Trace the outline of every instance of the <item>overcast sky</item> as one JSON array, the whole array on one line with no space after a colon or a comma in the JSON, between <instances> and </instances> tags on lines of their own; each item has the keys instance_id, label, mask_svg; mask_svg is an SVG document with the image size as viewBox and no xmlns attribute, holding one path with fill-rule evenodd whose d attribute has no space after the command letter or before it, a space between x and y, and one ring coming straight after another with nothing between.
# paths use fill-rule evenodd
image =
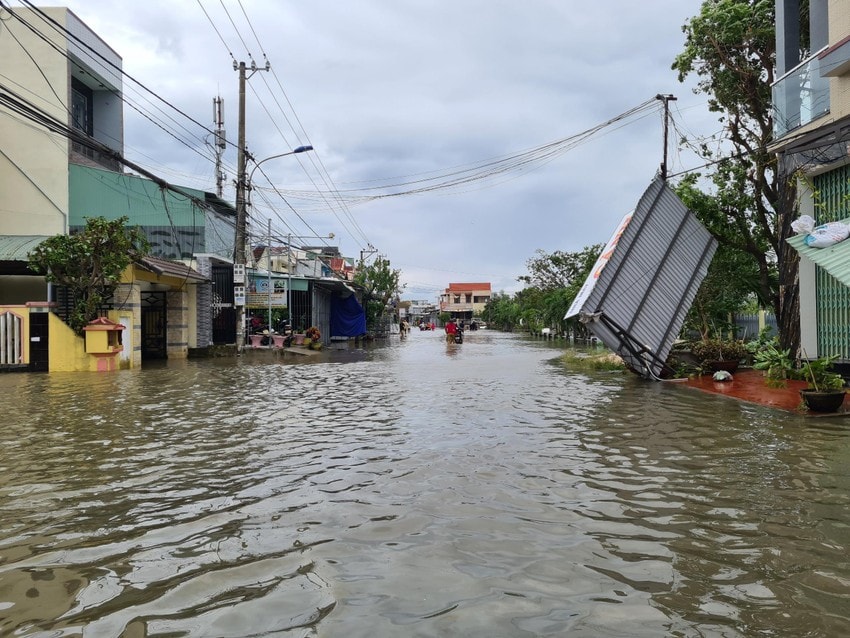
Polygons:
<instances>
[{"instance_id":1,"label":"overcast sky","mask_svg":"<svg viewBox=\"0 0 850 638\"><path fill-rule=\"evenodd\" d=\"M514 292L534 251L577 251L590 244L604 243L656 174L663 155L661 104L656 94L675 94L671 109L677 128L693 136L714 134L721 128L690 84L680 84L670 65L685 43L681 26L698 11L702 0L512 0L240 0L68 0L67 5L123 58L124 72L202 125L213 128L212 98L224 98L227 140L237 142L238 76L232 61L270 61L271 72L258 71L247 81L247 145L257 161L309 143L316 151L267 161L253 175L252 230L263 234L270 216L275 234L336 235L329 243L356 259L370 244L402 272L406 298L432 301L451 282L491 282L494 291ZM173 183L215 192L214 166L203 129L125 79L125 96L160 125L125 105L125 156ZM648 102L651 106L588 137L553 146L551 155L531 151L515 163L506 158L569 139ZM674 174L700 165L698 157L675 148L677 135L671 132L669 172ZM223 157L228 177L224 197L233 202L236 150L232 144ZM301 244L323 243L305 236ZM458 175L464 183L449 186Z\"/></svg>"}]
</instances>

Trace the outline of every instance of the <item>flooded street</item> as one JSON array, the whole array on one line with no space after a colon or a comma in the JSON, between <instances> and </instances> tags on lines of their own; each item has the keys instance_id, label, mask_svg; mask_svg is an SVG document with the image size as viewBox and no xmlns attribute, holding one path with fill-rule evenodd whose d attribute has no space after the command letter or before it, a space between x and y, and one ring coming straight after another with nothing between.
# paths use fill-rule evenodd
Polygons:
<instances>
[{"instance_id":1,"label":"flooded street","mask_svg":"<svg viewBox=\"0 0 850 638\"><path fill-rule=\"evenodd\" d=\"M290 636L355 637L436 636L838 636L850 632L850 423L841 419L809 419L626 374L570 373L551 360L561 351L549 344L487 330L469 333L463 345L446 346L441 333L415 331L404 340L362 351L329 352L297 365L226 359L180 362L111 374L0 375L6 417L0 439L0 636Z\"/></svg>"}]
</instances>

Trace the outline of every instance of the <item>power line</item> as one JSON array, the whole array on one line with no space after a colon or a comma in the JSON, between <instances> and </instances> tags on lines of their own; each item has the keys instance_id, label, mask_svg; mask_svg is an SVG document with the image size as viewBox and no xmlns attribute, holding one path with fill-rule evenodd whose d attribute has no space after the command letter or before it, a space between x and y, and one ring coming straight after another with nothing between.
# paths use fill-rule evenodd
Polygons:
<instances>
[{"instance_id":1,"label":"power line","mask_svg":"<svg viewBox=\"0 0 850 638\"><path fill-rule=\"evenodd\" d=\"M288 196L308 199L312 197L323 197L329 194L345 198L351 203L361 203L386 198L428 193L447 190L455 192L474 183L485 181L503 182L515 173L525 173L537 169L590 140L595 135L608 133L610 129L625 125L627 119L644 117L659 108L657 100L653 98L610 119L577 134L509 155L490 158L466 165L458 166L441 172L433 171L411 176L417 178L385 184L325 192L284 190ZM383 192L393 188L393 192Z\"/></svg>"}]
</instances>

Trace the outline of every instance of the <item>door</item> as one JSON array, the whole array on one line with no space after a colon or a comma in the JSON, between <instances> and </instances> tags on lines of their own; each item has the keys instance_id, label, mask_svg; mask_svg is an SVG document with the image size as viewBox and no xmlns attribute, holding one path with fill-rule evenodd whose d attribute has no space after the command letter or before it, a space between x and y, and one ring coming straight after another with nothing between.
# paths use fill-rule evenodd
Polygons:
<instances>
[{"instance_id":1,"label":"door","mask_svg":"<svg viewBox=\"0 0 850 638\"><path fill-rule=\"evenodd\" d=\"M166 293L161 291L143 291L141 297L141 318L142 322L141 331L142 348L141 350L142 360L159 359L167 359L167 316Z\"/></svg>"},{"instance_id":2,"label":"door","mask_svg":"<svg viewBox=\"0 0 850 638\"><path fill-rule=\"evenodd\" d=\"M37 372L49 372L48 324L49 320L49 312L37 312L29 314L29 339L30 361L29 365L30 371Z\"/></svg>"},{"instance_id":3,"label":"door","mask_svg":"<svg viewBox=\"0 0 850 638\"><path fill-rule=\"evenodd\" d=\"M234 306L234 287L232 266L214 266L212 268L212 339L214 344L219 345L236 343L236 310Z\"/></svg>"}]
</instances>

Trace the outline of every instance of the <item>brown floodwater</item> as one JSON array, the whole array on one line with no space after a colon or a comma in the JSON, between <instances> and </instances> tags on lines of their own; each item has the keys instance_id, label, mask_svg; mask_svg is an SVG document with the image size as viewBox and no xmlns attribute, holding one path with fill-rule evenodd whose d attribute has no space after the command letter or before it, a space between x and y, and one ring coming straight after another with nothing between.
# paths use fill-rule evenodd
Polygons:
<instances>
[{"instance_id":1,"label":"brown floodwater","mask_svg":"<svg viewBox=\"0 0 850 638\"><path fill-rule=\"evenodd\" d=\"M559 346L486 330L468 334L464 344L447 346L439 333L415 331L403 340L363 350L328 352L299 363L223 359L177 362L108 374L0 375L5 418L0 433L0 636L311 636L355 638L409 636L519 637L548 636L839 636L850 632L850 419L810 419L631 375L571 372L554 362Z\"/></svg>"}]
</instances>

